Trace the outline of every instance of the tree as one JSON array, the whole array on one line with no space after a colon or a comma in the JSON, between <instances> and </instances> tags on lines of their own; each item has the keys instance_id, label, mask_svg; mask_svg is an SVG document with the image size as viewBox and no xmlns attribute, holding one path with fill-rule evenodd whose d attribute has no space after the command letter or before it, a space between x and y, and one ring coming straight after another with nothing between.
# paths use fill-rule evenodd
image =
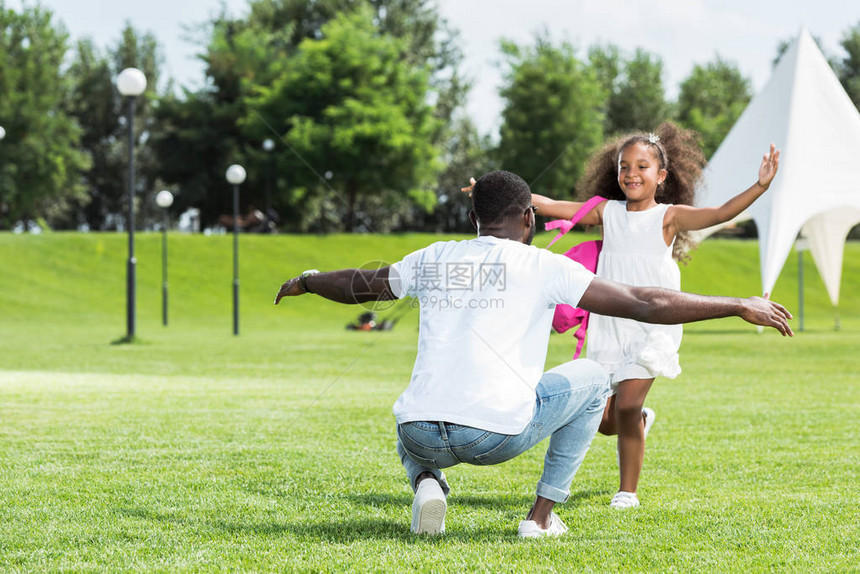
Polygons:
<instances>
[{"instance_id":1,"label":"tree","mask_svg":"<svg viewBox=\"0 0 860 574\"><path fill-rule=\"evenodd\" d=\"M465 174L481 173L480 165L486 161L487 141L481 141L472 122L456 115L465 105L468 88L460 74L459 68L463 58L458 33L439 15L436 0L370 0L382 31L402 39L406 48L404 56L411 65L425 67L429 73L428 99L434 102L435 129L432 135L432 141L444 167L438 178L434 190L435 198L423 193L422 209L416 209L408 203L402 204L395 215L399 221L395 222L399 228L408 225L432 229L436 231L472 229L468 217L468 201L458 195Z\"/></svg>"},{"instance_id":2,"label":"tree","mask_svg":"<svg viewBox=\"0 0 860 574\"><path fill-rule=\"evenodd\" d=\"M687 79L681 83L677 107L677 120L684 126L694 130L701 134L703 149L706 157L710 157L721 143L748 104L752 95L750 81L744 77L735 65L718 58L704 66L696 65Z\"/></svg>"},{"instance_id":3,"label":"tree","mask_svg":"<svg viewBox=\"0 0 860 574\"><path fill-rule=\"evenodd\" d=\"M609 95L617 91L618 82L622 69L623 65L621 53L617 46L610 44L605 45L595 45L589 48L588 55L588 62L595 74L598 81L604 92L604 97L608 100Z\"/></svg>"},{"instance_id":4,"label":"tree","mask_svg":"<svg viewBox=\"0 0 860 574\"><path fill-rule=\"evenodd\" d=\"M281 213L283 227L297 229L329 229L344 225L324 178L314 176L312 185L305 176L308 169L297 157L285 158L293 153L278 137L285 132L285 126L267 125L270 120L249 107L250 98L271 90L276 79L284 75L303 41L323 39L323 27L340 13L365 9L377 34L398 39L399 57L406 63L429 74L427 98L434 103L433 143L439 148L447 138L447 128L456 109L462 105L465 88L456 70L461 58L455 34L439 15L433 0L257 0L250 3L250 13L246 19L232 19L222 13L206 26L205 52L200 56L206 64L207 84L203 90L168 96L159 106L159 122L164 128L153 143L163 166L161 174L165 180L177 184L182 193L177 198L177 206L194 205L201 208L204 221L211 222L229 206L223 174L227 164L241 161L248 169L248 182L243 186L242 203L261 206L269 158L260 148L264 139L273 138L277 142L273 157L277 163L274 180L274 206ZM318 174L333 171L316 166ZM388 194L390 200L403 195ZM304 179L296 177L300 170Z\"/></svg>"},{"instance_id":5,"label":"tree","mask_svg":"<svg viewBox=\"0 0 860 574\"><path fill-rule=\"evenodd\" d=\"M120 129L119 114L119 102L113 82L114 74L111 66L107 59L101 55L88 38L77 42L72 63L67 71L73 85L65 104L68 113L74 117L82 129L80 145L90 155L91 165L84 175L84 183L88 189L87 196L78 203L76 211L80 213L77 223L87 223L91 229L102 229L109 214L120 212L119 198L122 193L124 178L120 176L122 165L118 137Z\"/></svg>"},{"instance_id":6,"label":"tree","mask_svg":"<svg viewBox=\"0 0 860 574\"><path fill-rule=\"evenodd\" d=\"M78 174L89 166L87 157L79 148L80 130L73 119L64 112L62 104L70 87L61 70L66 51L67 35L61 25L53 23L53 14L40 6L24 6L19 14L6 8L4 1L0 0L0 117L7 136L0 143L0 226L8 228L13 222L42 216L50 224L61 217L71 202L81 200L86 194Z\"/></svg>"},{"instance_id":7,"label":"tree","mask_svg":"<svg viewBox=\"0 0 860 574\"><path fill-rule=\"evenodd\" d=\"M777 46L776 55L772 61L772 67L776 67L787 50L793 44L797 37L791 37L791 38L780 40ZM838 69L839 65L838 59L826 51L820 37L815 35L812 35L814 41L830 65L834 70Z\"/></svg>"},{"instance_id":8,"label":"tree","mask_svg":"<svg viewBox=\"0 0 860 574\"><path fill-rule=\"evenodd\" d=\"M491 143L487 137L481 137L472 121L465 117L459 117L454 122L445 146L441 160L444 168L437 178L436 192L438 200L433 213L418 214L410 227L432 232L469 232L475 231L468 216L471 205L469 196L461 192L461 188L467 185L470 177L477 177L495 168L491 161Z\"/></svg>"},{"instance_id":9,"label":"tree","mask_svg":"<svg viewBox=\"0 0 860 574\"><path fill-rule=\"evenodd\" d=\"M401 39L404 47L403 56L410 65L426 68L429 73L429 91L435 98L434 115L438 121L434 142L443 146L453 130L457 131L463 125L454 121L454 115L464 104L468 89L460 75L459 68L463 58L458 33L439 15L436 0L369 0L376 16L381 33Z\"/></svg>"},{"instance_id":10,"label":"tree","mask_svg":"<svg viewBox=\"0 0 860 574\"><path fill-rule=\"evenodd\" d=\"M507 40L501 44L506 63L505 82L500 92L504 102L499 146L497 152L499 167L516 173L532 184L539 184L546 194L556 197L572 197L575 184L581 175L587 156L601 143L604 104L603 91L594 70L577 59L574 48L566 41L555 47L549 41L538 38L533 46L521 47Z\"/></svg>"},{"instance_id":11,"label":"tree","mask_svg":"<svg viewBox=\"0 0 860 574\"><path fill-rule=\"evenodd\" d=\"M341 210L347 231L355 230L357 211L372 211L375 207L395 204L398 197L408 196L419 203L432 199L431 185L437 167L432 137L436 126L432 107L427 104L428 70L405 63L400 39L377 34L370 11L359 9L352 13L343 13L323 26L321 38L303 40L295 55L283 64L283 71L270 88L258 86L259 96L251 100L252 111L245 121L250 131L263 135L261 125L274 130L295 153L281 156L278 169L291 173L297 188L292 199L307 210L315 207L312 200L325 192L325 185L321 185L320 173L333 172L330 191L341 190L345 193L345 204Z\"/></svg>"},{"instance_id":12,"label":"tree","mask_svg":"<svg viewBox=\"0 0 860 574\"><path fill-rule=\"evenodd\" d=\"M649 131L670 117L670 110L665 98L665 92L662 81L662 62L660 58L638 48L632 58L621 63L620 71L609 94L606 109L605 133L610 134ZM612 69L607 64L605 68Z\"/></svg>"},{"instance_id":13,"label":"tree","mask_svg":"<svg viewBox=\"0 0 860 574\"><path fill-rule=\"evenodd\" d=\"M160 56L156 40L152 34L140 34L129 24L125 24L120 41L103 55L87 38L78 42L68 74L73 87L65 104L67 111L76 119L82 130L81 145L91 158L92 165L83 175L88 194L86 201L78 207L79 217L92 229L105 229L116 228L120 222L124 222L128 199L127 180L127 106L115 85L117 74L126 67L138 67L147 77L147 88L143 95L137 99L135 117L135 140L136 194L143 209L136 211L142 216L154 217L152 201L146 201L156 192L155 157L149 145L140 145L148 140L156 126L153 115L153 103L157 97L157 86L159 78Z\"/></svg>"},{"instance_id":14,"label":"tree","mask_svg":"<svg viewBox=\"0 0 860 574\"><path fill-rule=\"evenodd\" d=\"M223 12L207 24L208 37L205 51L200 57L206 64L206 86L195 92L184 90L181 95L169 92L162 97L155 113L158 130L153 133L151 144L158 161L158 176L176 191L175 208L179 212L191 207L200 209L201 220L206 224L215 223L220 215L231 211L230 187L225 180L226 168L233 163L243 163L248 168L249 180L243 187L243 200L258 189L259 179L254 176L258 171L247 165L243 140L238 121L246 112L245 99L251 79L266 71L266 60L279 61L284 53L267 50L277 41L272 36L250 30L244 21L233 19Z\"/></svg>"},{"instance_id":15,"label":"tree","mask_svg":"<svg viewBox=\"0 0 860 574\"><path fill-rule=\"evenodd\" d=\"M261 33L269 37L267 43L289 47L288 52L294 51L304 39L319 39L323 26L339 14L367 7L371 10L374 25L381 34L401 39L401 55L409 64L428 69L430 74L430 91L437 95L436 114L447 125L451 120L453 112L462 102L466 89L458 73L458 67L462 59L457 33L439 14L436 0L363 0L359 3L352 0L257 0L251 3L251 11L246 27L256 35ZM266 79L256 78L256 84L266 84Z\"/></svg>"},{"instance_id":16,"label":"tree","mask_svg":"<svg viewBox=\"0 0 860 574\"><path fill-rule=\"evenodd\" d=\"M840 81L857 108L860 110L860 22L848 30L843 37L840 43L847 55L842 59L837 68Z\"/></svg>"}]
</instances>

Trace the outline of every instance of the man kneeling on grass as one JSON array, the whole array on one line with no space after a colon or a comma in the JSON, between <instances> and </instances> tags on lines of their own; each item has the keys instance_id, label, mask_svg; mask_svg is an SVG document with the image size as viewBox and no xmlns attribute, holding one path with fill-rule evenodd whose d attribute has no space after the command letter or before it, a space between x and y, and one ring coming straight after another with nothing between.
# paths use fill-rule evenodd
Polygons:
<instances>
[{"instance_id":1,"label":"man kneeling on grass","mask_svg":"<svg viewBox=\"0 0 860 574\"><path fill-rule=\"evenodd\" d=\"M661 324L675 324L736 315L753 324L772 327L786 335L793 335L787 321L792 316L782 305L757 297L746 299L704 296L656 288L632 287L601 279L566 257L530 246L535 233L535 208L530 204L531 192L525 181L510 172L496 171L482 176L473 187L471 219L479 235L471 240L438 242L404 257L400 262L375 270L349 269L325 273L307 272L282 284L275 301L311 292L337 302L352 304L411 296L420 302L418 350L410 384L394 405L398 435L397 450L415 493L412 509L412 532L434 534L443 532L449 487L442 469L462 463L488 466L510 460L550 436L535 502L517 530L522 538L561 534L568 529L553 511L554 504L566 501L573 478L597 430L609 392L608 377L602 368L588 359L573 360L543 373L555 305L564 303L593 312Z\"/></svg>"}]
</instances>

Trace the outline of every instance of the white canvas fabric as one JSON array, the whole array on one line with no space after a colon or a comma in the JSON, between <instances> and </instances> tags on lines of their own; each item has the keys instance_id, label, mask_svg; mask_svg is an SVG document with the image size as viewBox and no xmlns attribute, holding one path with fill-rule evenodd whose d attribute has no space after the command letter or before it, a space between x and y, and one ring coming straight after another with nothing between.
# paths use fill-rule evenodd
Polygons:
<instances>
[{"instance_id":1,"label":"white canvas fabric","mask_svg":"<svg viewBox=\"0 0 860 574\"><path fill-rule=\"evenodd\" d=\"M842 209L836 209L819 214L810 219L803 227L803 235L810 239L810 250L820 274L824 279L829 298L834 306L838 306L841 274L843 260L844 244L849 232L860 220L860 206Z\"/></svg>"},{"instance_id":2,"label":"white canvas fabric","mask_svg":"<svg viewBox=\"0 0 860 574\"><path fill-rule=\"evenodd\" d=\"M773 141L781 150L779 172L768 191L734 221L755 220L759 233L762 292L771 292L800 231L808 238L812 255L833 304L838 304L844 242L850 228L860 222L860 182L855 175L856 155L860 145L860 115L808 31L804 29L783 56L763 90L755 96L715 153L704 173L702 186L698 191L698 206L718 206L745 189L753 182L763 155ZM728 223L698 232L696 239L701 240Z\"/></svg>"}]
</instances>

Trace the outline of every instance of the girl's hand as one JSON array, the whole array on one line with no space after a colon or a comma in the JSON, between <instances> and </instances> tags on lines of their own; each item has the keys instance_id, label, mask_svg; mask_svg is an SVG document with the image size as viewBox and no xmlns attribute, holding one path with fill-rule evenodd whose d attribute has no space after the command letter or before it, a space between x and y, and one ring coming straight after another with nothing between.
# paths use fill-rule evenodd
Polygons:
<instances>
[{"instance_id":1,"label":"girl's hand","mask_svg":"<svg viewBox=\"0 0 860 574\"><path fill-rule=\"evenodd\" d=\"M759 170L758 183L764 190L768 189L778 170L779 158L780 151L776 149L775 144L771 144L770 147L769 153L763 157L762 163Z\"/></svg>"},{"instance_id":2,"label":"girl's hand","mask_svg":"<svg viewBox=\"0 0 860 574\"><path fill-rule=\"evenodd\" d=\"M468 193L470 196L472 192L476 181L474 177L471 177L469 181L470 181L470 186L461 188L461 192Z\"/></svg>"}]
</instances>

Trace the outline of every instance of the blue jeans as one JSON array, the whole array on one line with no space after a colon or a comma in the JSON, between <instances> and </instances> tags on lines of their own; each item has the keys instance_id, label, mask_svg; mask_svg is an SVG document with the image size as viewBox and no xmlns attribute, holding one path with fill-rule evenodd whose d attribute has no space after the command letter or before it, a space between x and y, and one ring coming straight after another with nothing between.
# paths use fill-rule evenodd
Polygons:
<instances>
[{"instance_id":1,"label":"blue jeans","mask_svg":"<svg viewBox=\"0 0 860 574\"><path fill-rule=\"evenodd\" d=\"M506 435L440 421L419 421L400 424L397 428L398 437L397 450L413 488L419 475L424 472L431 472L440 483L447 496L449 488L442 469L462 463L481 465L499 464L518 456L549 436L549 446L545 457L543 474L537 486L537 495L556 502L565 502L569 496L571 483L597 431L610 390L608 376L605 370L596 363L587 359L581 359L563 364L545 372L536 388L536 399L533 417L525 430L517 435Z\"/></svg>"}]
</instances>

